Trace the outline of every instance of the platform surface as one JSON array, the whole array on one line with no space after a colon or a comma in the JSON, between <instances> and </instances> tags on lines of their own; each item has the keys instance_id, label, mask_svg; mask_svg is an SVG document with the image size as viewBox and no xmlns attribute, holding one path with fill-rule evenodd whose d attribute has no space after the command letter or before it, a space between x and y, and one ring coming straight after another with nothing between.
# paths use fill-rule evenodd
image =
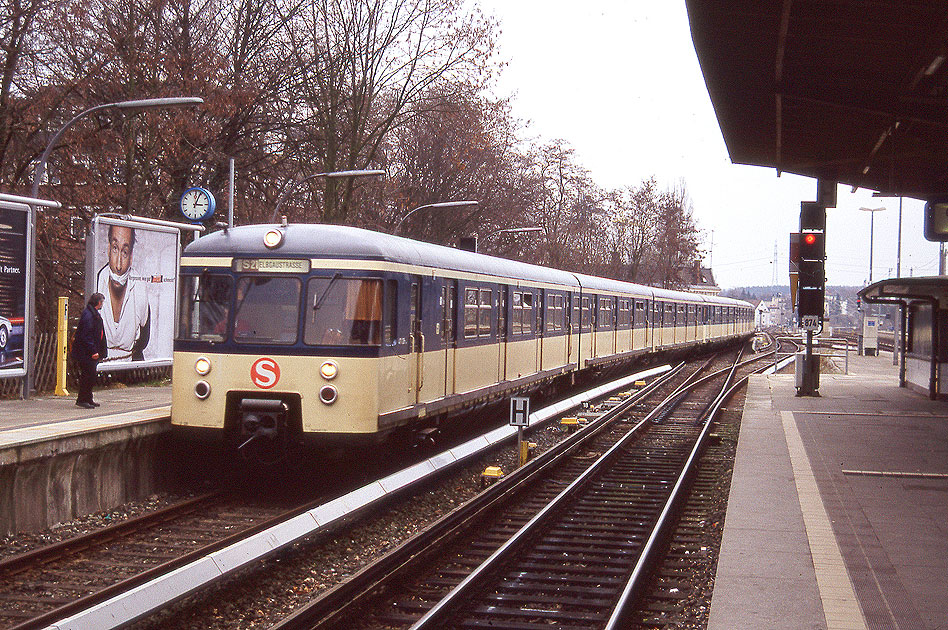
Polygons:
<instances>
[{"instance_id":1,"label":"platform surface","mask_svg":"<svg viewBox=\"0 0 948 630\"><path fill-rule=\"evenodd\" d=\"M166 415L171 402L171 385L161 386L139 386L96 388L94 392L94 399L102 405L95 409L89 410L76 406L74 393L68 397L61 397L46 395L24 400L0 400L0 432L44 425L53 425L64 422L109 416L159 408L163 408Z\"/></svg>"},{"instance_id":2,"label":"platform surface","mask_svg":"<svg viewBox=\"0 0 948 630\"><path fill-rule=\"evenodd\" d=\"M898 373L889 353L876 357L850 357L849 375L822 374L819 397L795 397L794 375L754 376L748 387L708 627L712 630L769 629L948 630L948 404L898 387Z\"/></svg>"}]
</instances>

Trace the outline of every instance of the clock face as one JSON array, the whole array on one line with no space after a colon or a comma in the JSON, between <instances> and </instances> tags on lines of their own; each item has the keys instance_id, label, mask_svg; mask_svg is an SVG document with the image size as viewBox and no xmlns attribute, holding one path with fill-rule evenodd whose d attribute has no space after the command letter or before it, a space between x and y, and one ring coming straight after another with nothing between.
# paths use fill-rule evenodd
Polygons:
<instances>
[{"instance_id":1,"label":"clock face","mask_svg":"<svg viewBox=\"0 0 948 630\"><path fill-rule=\"evenodd\" d=\"M185 217L193 221L201 221L207 218L214 212L215 202L213 195L205 189L198 187L194 187L185 191L180 200L180 210Z\"/></svg>"}]
</instances>

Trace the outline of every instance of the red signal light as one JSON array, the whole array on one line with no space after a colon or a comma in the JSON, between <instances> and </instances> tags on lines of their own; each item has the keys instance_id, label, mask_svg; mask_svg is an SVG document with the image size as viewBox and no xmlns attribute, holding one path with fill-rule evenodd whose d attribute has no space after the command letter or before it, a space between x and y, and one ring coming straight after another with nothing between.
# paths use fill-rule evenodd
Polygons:
<instances>
[{"instance_id":1,"label":"red signal light","mask_svg":"<svg viewBox=\"0 0 948 630\"><path fill-rule=\"evenodd\" d=\"M812 233L806 233L804 236L804 240L807 245L812 245L816 242L817 238L816 234Z\"/></svg>"}]
</instances>

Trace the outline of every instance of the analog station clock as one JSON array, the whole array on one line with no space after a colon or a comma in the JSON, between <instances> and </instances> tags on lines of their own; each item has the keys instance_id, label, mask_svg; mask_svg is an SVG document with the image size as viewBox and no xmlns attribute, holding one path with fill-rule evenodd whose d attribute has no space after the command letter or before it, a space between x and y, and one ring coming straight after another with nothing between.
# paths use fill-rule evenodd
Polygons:
<instances>
[{"instance_id":1,"label":"analog station clock","mask_svg":"<svg viewBox=\"0 0 948 630\"><path fill-rule=\"evenodd\" d=\"M214 212L216 207L216 200L211 192L201 187L191 187L182 194L180 201L180 210L183 216L193 222L200 222L205 220L211 216Z\"/></svg>"}]
</instances>

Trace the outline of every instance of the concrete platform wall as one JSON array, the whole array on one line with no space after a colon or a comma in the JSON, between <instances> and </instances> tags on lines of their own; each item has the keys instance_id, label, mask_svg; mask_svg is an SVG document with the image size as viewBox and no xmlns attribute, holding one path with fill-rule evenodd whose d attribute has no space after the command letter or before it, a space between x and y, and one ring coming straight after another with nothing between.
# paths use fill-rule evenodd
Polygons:
<instances>
[{"instance_id":1,"label":"concrete platform wall","mask_svg":"<svg viewBox=\"0 0 948 630\"><path fill-rule=\"evenodd\" d=\"M89 420L77 421L89 426L63 427L61 423L41 428L49 431L52 426L63 433L29 436L30 429L4 432L4 443L0 443L0 535L42 530L81 516L113 508L126 502L145 499L160 488L162 465L166 459L170 420L165 416L127 424Z\"/></svg>"}]
</instances>

